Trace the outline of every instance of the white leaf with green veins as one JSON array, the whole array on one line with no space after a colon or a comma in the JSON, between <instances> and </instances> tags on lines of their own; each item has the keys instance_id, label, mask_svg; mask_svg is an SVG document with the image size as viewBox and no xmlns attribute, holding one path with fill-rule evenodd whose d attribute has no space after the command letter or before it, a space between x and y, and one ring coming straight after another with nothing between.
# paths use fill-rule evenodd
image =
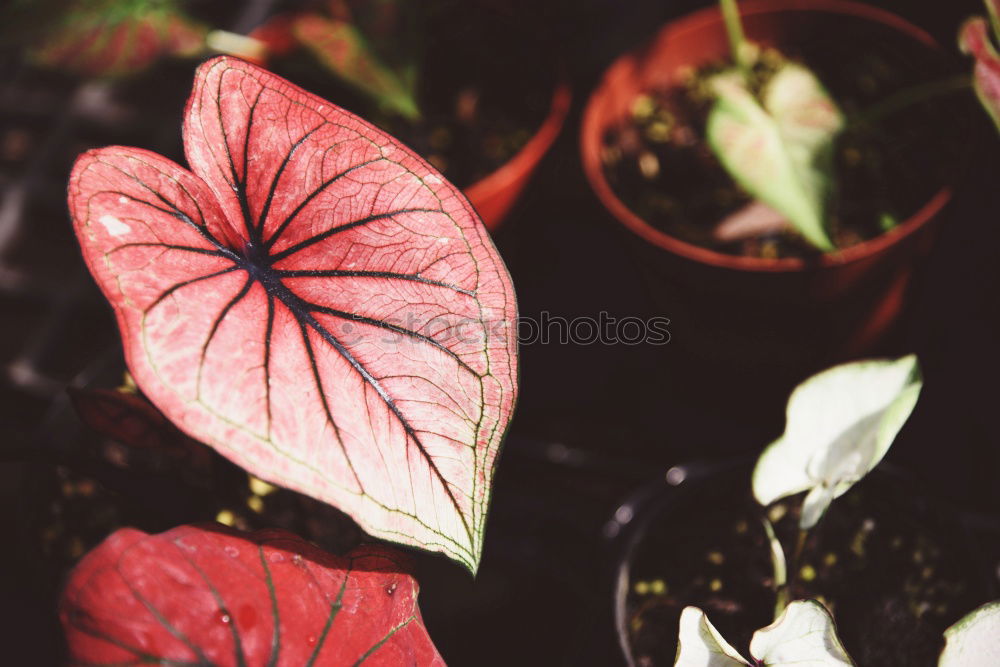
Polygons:
<instances>
[{"instance_id":1,"label":"white leaf with green veins","mask_svg":"<svg viewBox=\"0 0 1000 667\"><path fill-rule=\"evenodd\" d=\"M750 652L756 662L768 667L853 667L854 663L847 654L836 634L834 621L823 605L813 600L793 601L773 624L756 631L751 641ZM719 634L702 610L694 607L686 607L681 614L677 656L674 667L729 667L752 664L740 656Z\"/></svg>"},{"instance_id":2,"label":"white leaf with green veins","mask_svg":"<svg viewBox=\"0 0 1000 667\"><path fill-rule=\"evenodd\" d=\"M795 389L788 402L785 433L762 453L753 472L753 490L756 498L762 505L807 490L799 526L805 530L814 526L832 501L844 493L881 461L915 406L922 386L917 359L913 354L896 360L870 360L839 365L811 377Z\"/></svg>"},{"instance_id":3,"label":"white leaf with green veins","mask_svg":"<svg viewBox=\"0 0 1000 667\"><path fill-rule=\"evenodd\" d=\"M678 644L675 666L686 667L731 667L735 665L743 666L750 665L738 653L718 632L701 609L689 606L683 610L680 618Z\"/></svg>"},{"instance_id":4,"label":"white leaf with green veins","mask_svg":"<svg viewBox=\"0 0 1000 667\"><path fill-rule=\"evenodd\" d=\"M946 643L939 660L938 667L995 667L1000 664L1000 601L994 601L980 607L967 615L945 631Z\"/></svg>"},{"instance_id":5,"label":"white leaf with green veins","mask_svg":"<svg viewBox=\"0 0 1000 667\"><path fill-rule=\"evenodd\" d=\"M835 249L827 233L827 208L833 182L833 150L835 138L844 126L843 115L816 77L804 66L788 63L774 74L762 92L762 104L750 91L741 72L730 70L715 76L709 81L717 98L706 123L708 143L734 180L753 196L781 213L812 244L824 252Z\"/></svg>"},{"instance_id":6,"label":"white leaf with green veins","mask_svg":"<svg viewBox=\"0 0 1000 667\"><path fill-rule=\"evenodd\" d=\"M764 665L771 667L831 667L839 666L850 667L854 665L837 636L833 618L822 604L813 600L792 601L778 619L770 625L755 632L750 645L750 653Z\"/></svg>"}]
</instances>

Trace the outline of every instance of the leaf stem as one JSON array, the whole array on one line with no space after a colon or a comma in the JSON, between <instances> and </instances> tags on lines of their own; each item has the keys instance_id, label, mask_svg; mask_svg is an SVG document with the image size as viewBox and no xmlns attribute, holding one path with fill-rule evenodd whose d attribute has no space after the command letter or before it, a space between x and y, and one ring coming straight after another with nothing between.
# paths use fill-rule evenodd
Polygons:
<instances>
[{"instance_id":1,"label":"leaf stem","mask_svg":"<svg viewBox=\"0 0 1000 667\"><path fill-rule=\"evenodd\" d=\"M747 56L746 41L736 0L720 0L720 6L734 62L745 74L749 74L751 64L748 60Z\"/></svg>"},{"instance_id":2,"label":"leaf stem","mask_svg":"<svg viewBox=\"0 0 1000 667\"><path fill-rule=\"evenodd\" d=\"M998 15L998 8L996 0L984 0L985 5L990 19L990 23L992 27L994 39L1000 38L1000 15Z\"/></svg>"},{"instance_id":3,"label":"leaf stem","mask_svg":"<svg viewBox=\"0 0 1000 667\"><path fill-rule=\"evenodd\" d=\"M936 97L966 90L972 87L972 77L968 74L961 74L946 78L919 84L905 88L892 94L866 109L854 115L850 122L852 126L871 124L877 122L890 115L917 103Z\"/></svg>"},{"instance_id":4,"label":"leaf stem","mask_svg":"<svg viewBox=\"0 0 1000 667\"><path fill-rule=\"evenodd\" d=\"M800 561L808 536L808 531L800 528L797 535L796 543L789 569L790 575L785 583L779 587L777 591L774 615L775 620L778 618L788 605L790 601L792 586L796 583L799 576L800 569Z\"/></svg>"}]
</instances>

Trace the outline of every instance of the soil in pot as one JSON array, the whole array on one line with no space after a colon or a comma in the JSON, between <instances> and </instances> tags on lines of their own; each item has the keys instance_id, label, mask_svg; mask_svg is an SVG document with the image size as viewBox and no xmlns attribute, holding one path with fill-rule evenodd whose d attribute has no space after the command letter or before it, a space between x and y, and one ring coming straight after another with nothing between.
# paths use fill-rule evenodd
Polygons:
<instances>
[{"instance_id":1,"label":"soil in pot","mask_svg":"<svg viewBox=\"0 0 1000 667\"><path fill-rule=\"evenodd\" d=\"M859 484L834 504L804 546L792 585L791 599L815 598L824 602L835 616L839 634L849 654L861 666L914 667L935 665L943 642L942 631L990 596L980 579L971 550L947 515L919 501L919 494L896 478L876 474ZM753 631L772 622L776 597L768 544L762 521L765 512L752 499L746 470L695 483L651 519L632 556L625 609L625 630L636 666L672 665L675 657L678 622L683 607L690 605L702 608L723 636L746 656ZM773 505L768 512L788 556L790 578L801 496Z\"/></svg>"},{"instance_id":2,"label":"soil in pot","mask_svg":"<svg viewBox=\"0 0 1000 667\"><path fill-rule=\"evenodd\" d=\"M874 23L861 25L848 37L842 34L817 34L795 39L797 46L779 52L765 48L753 75L754 83L762 88L784 58L810 66L843 111L848 123L835 148L835 191L831 208L831 237L838 248L846 248L884 233L914 214L944 185L953 181L964 141L961 114L970 112L969 94L931 95L914 87L936 81L954 93L956 69L952 60L905 35ZM717 225L753 200L733 182L703 139L712 99L705 80L728 63L716 62L683 73L683 86L649 91L637 97L623 124L606 132L601 158L606 178L622 201L649 224L683 241L727 254L764 258L815 256L819 252L790 229L773 229L753 235L726 233ZM907 90L924 100L904 103Z\"/></svg>"}]
</instances>

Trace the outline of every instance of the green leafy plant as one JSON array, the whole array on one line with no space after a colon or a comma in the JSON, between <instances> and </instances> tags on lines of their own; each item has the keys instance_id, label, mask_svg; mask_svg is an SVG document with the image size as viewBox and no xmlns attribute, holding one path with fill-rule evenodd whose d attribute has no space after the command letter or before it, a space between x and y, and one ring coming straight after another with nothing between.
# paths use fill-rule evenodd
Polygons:
<instances>
[{"instance_id":1,"label":"green leafy plant","mask_svg":"<svg viewBox=\"0 0 1000 667\"><path fill-rule=\"evenodd\" d=\"M733 179L758 200L772 208L798 230L806 240L824 252L835 249L828 233L828 203L833 186L833 144L845 124L843 115L814 74L801 64L785 61L762 77L759 59L760 49L745 40L735 0L720 0L734 60L733 66L712 77L709 82L715 101L708 118L707 141Z\"/></svg>"}]
</instances>

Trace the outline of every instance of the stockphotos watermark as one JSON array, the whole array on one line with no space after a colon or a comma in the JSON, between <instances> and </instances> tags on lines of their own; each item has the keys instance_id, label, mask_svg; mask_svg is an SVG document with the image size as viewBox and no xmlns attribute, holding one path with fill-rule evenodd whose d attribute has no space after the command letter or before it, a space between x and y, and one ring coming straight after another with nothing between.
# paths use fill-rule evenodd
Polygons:
<instances>
[{"instance_id":1,"label":"stockphotos watermark","mask_svg":"<svg viewBox=\"0 0 1000 667\"><path fill-rule=\"evenodd\" d=\"M402 317L392 317L381 319L359 316L350 317L336 328L342 343L353 346L358 344L397 345L409 342L443 345L449 348L482 344L488 339L494 343L506 344L508 337L515 334L520 345L540 344L545 345L664 345L670 342L669 319L665 317L653 317L645 319L633 316L617 317L603 311L594 316L562 317L544 311L536 317L520 317L513 321L505 319L483 320L451 314L436 315L428 317L411 312Z\"/></svg>"}]
</instances>

